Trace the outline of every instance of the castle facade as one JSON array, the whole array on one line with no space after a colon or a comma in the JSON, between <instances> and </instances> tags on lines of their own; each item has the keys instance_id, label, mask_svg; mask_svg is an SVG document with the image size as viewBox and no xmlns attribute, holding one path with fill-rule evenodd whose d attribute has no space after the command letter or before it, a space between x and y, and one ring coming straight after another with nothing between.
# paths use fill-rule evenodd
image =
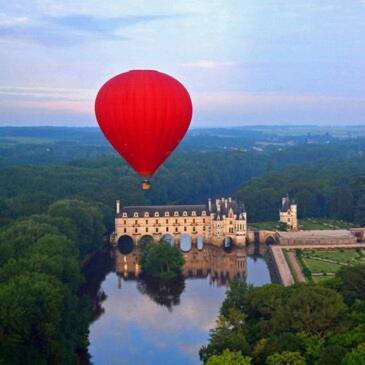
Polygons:
<instances>
[{"instance_id":1,"label":"castle facade","mask_svg":"<svg viewBox=\"0 0 365 365\"><path fill-rule=\"evenodd\" d=\"M247 230L247 216L244 204L238 202L229 197L228 199L223 197L214 201L209 198L207 204L193 205L142 206L122 206L118 200L116 204L115 227L113 242L116 243L123 239L133 240L133 244L138 245L141 239L145 237L151 237L155 240L162 239L171 242L179 243L183 238L187 238L197 245L205 243L210 243L217 246L226 246L235 245L241 247L246 246Z\"/></svg>"}]
</instances>

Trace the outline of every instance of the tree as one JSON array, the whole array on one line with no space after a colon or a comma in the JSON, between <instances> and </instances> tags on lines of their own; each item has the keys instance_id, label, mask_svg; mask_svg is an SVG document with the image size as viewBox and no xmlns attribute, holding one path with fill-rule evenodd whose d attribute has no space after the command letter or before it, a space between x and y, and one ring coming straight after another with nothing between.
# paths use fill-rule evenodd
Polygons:
<instances>
[{"instance_id":1,"label":"tree","mask_svg":"<svg viewBox=\"0 0 365 365\"><path fill-rule=\"evenodd\" d=\"M338 289L342 294L346 302L350 304L354 303L355 299L365 300L365 265L357 265L352 267L345 267L340 270L336 275L336 281Z\"/></svg>"},{"instance_id":2,"label":"tree","mask_svg":"<svg viewBox=\"0 0 365 365\"><path fill-rule=\"evenodd\" d=\"M342 365L365 365L365 342L364 344L360 344L357 348L353 350L348 354L347 355L342 362Z\"/></svg>"},{"instance_id":3,"label":"tree","mask_svg":"<svg viewBox=\"0 0 365 365\"><path fill-rule=\"evenodd\" d=\"M250 357L244 356L239 352L232 352L228 350L224 350L222 354L218 355L214 355L209 358L206 363L208 365L250 365L252 364L251 359Z\"/></svg>"},{"instance_id":4,"label":"tree","mask_svg":"<svg viewBox=\"0 0 365 365\"><path fill-rule=\"evenodd\" d=\"M317 286L303 285L293 289L286 306L280 309L277 313L283 313L283 311L288 314L291 329L297 332L304 332L316 336L323 336L330 327L333 331L341 320L346 310L346 306L343 302L341 295L330 289Z\"/></svg>"},{"instance_id":5,"label":"tree","mask_svg":"<svg viewBox=\"0 0 365 365\"><path fill-rule=\"evenodd\" d=\"M107 231L103 223L103 217L99 210L94 205L78 200L72 199L70 200L66 199L55 202L48 208L48 214L52 217L62 217L70 220L75 227L76 235L76 242L80 251L80 257L83 257L89 253L101 247L103 234Z\"/></svg>"},{"instance_id":6,"label":"tree","mask_svg":"<svg viewBox=\"0 0 365 365\"><path fill-rule=\"evenodd\" d=\"M163 241L155 244L148 244L141 246L141 256L140 261L142 270L145 275L157 278L169 280L177 278L181 274L181 270L184 263L183 255L177 247Z\"/></svg>"},{"instance_id":7,"label":"tree","mask_svg":"<svg viewBox=\"0 0 365 365\"><path fill-rule=\"evenodd\" d=\"M306 365L304 358L302 357L300 353L296 352L291 352L285 351L287 352L277 353L272 355L267 358L266 365Z\"/></svg>"}]
</instances>

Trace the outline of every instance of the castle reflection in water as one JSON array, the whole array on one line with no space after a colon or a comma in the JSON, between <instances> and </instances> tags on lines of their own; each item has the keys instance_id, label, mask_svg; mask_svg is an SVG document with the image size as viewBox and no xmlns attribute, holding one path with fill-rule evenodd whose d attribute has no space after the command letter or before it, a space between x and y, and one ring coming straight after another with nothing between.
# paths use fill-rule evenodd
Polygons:
<instances>
[{"instance_id":1,"label":"castle reflection in water","mask_svg":"<svg viewBox=\"0 0 365 365\"><path fill-rule=\"evenodd\" d=\"M250 245L241 248L235 247L228 251L221 247L206 244L202 250L194 247L188 252L184 252L185 263L183 267L183 276L186 278L208 278L211 285L219 286L226 285L230 280L245 279L247 271L247 256L264 256L267 250L267 245ZM135 248L130 254L122 254L117 247L113 251L116 273L125 279L136 279L141 273L141 269L139 263L139 250Z\"/></svg>"}]
</instances>

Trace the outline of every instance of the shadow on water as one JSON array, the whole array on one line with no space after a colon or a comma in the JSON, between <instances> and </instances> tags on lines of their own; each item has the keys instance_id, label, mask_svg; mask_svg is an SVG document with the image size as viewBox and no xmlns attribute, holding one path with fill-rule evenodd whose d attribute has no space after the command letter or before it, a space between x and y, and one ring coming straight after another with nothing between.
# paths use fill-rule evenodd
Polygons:
<instances>
[{"instance_id":1,"label":"shadow on water","mask_svg":"<svg viewBox=\"0 0 365 365\"><path fill-rule=\"evenodd\" d=\"M180 276L173 280L163 281L142 275L140 275L137 280L137 288L141 294L146 295L156 303L167 308L172 312L172 307L180 304L180 296L185 288L185 280L183 276Z\"/></svg>"}]
</instances>

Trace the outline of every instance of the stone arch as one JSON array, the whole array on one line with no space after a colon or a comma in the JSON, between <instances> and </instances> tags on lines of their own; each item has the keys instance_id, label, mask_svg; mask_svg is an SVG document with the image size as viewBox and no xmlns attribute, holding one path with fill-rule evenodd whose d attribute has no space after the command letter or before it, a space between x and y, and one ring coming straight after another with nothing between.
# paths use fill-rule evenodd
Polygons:
<instances>
[{"instance_id":1,"label":"stone arch","mask_svg":"<svg viewBox=\"0 0 365 365\"><path fill-rule=\"evenodd\" d=\"M266 237L265 240L265 244L270 245L275 244L276 242L275 238L271 235L270 235Z\"/></svg>"},{"instance_id":2,"label":"stone arch","mask_svg":"<svg viewBox=\"0 0 365 365\"><path fill-rule=\"evenodd\" d=\"M154 242L154 240L153 236L149 234L146 234L144 235L140 238L138 243L141 245L142 244L150 244Z\"/></svg>"},{"instance_id":3,"label":"stone arch","mask_svg":"<svg viewBox=\"0 0 365 365\"><path fill-rule=\"evenodd\" d=\"M196 246L198 250L202 250L204 247L204 237L202 235L198 235L196 238Z\"/></svg>"},{"instance_id":4,"label":"stone arch","mask_svg":"<svg viewBox=\"0 0 365 365\"><path fill-rule=\"evenodd\" d=\"M182 233L180 237L180 249L185 252L187 252L191 250L192 246L192 238L189 234L185 233Z\"/></svg>"},{"instance_id":5,"label":"stone arch","mask_svg":"<svg viewBox=\"0 0 365 365\"><path fill-rule=\"evenodd\" d=\"M132 252L134 248L134 242L132 237L128 235L123 235L119 237L118 242L118 248L121 253L125 255L126 255Z\"/></svg>"},{"instance_id":6,"label":"stone arch","mask_svg":"<svg viewBox=\"0 0 365 365\"><path fill-rule=\"evenodd\" d=\"M173 246L175 244L175 240L173 236L169 233L164 233L166 234L162 235L161 240L162 241L166 242Z\"/></svg>"},{"instance_id":7,"label":"stone arch","mask_svg":"<svg viewBox=\"0 0 365 365\"><path fill-rule=\"evenodd\" d=\"M224 236L223 243L223 248L228 251L232 249L234 242L232 238L233 237L227 236L225 238Z\"/></svg>"}]
</instances>

